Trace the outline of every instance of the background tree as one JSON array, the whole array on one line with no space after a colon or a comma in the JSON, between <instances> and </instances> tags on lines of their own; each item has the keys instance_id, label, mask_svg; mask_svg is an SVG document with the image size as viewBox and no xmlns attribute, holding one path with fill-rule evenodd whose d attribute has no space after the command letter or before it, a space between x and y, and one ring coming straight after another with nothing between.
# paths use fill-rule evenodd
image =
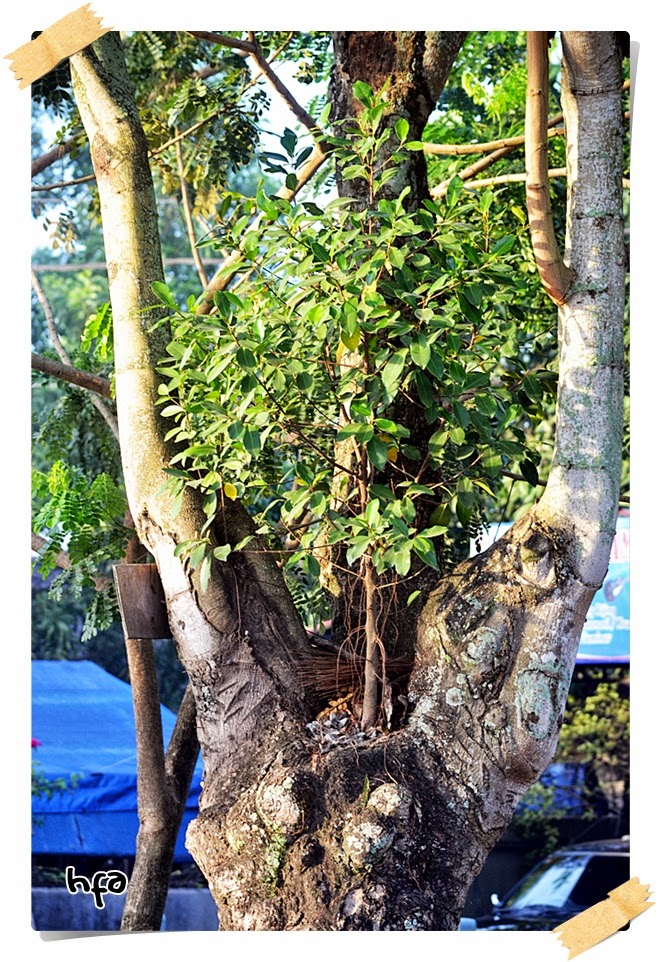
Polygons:
<instances>
[{"instance_id":1,"label":"background tree","mask_svg":"<svg viewBox=\"0 0 661 962\"><path fill-rule=\"evenodd\" d=\"M283 136L285 187L280 198L258 191L254 202L223 201L220 208L236 250L208 286L210 295L182 310L165 286L145 138L116 35L72 59L74 90L90 142L103 219L113 318L115 381L126 493L139 536L159 566L177 647L196 697L198 731L205 761L205 795L188 843L210 880L224 928L451 928L456 924L469 884L507 822L520 795L552 756L584 615L606 568L617 508L620 466L623 286L621 220L621 113L619 54L612 34L565 35L564 101L570 149L568 247L575 286L563 293L557 449L544 497L504 539L476 560L454 567L444 546L451 521L471 530L478 499L513 459L535 484L534 461L521 428L521 395L538 404L545 391L516 348L500 381L493 357L499 309L507 327L508 297L496 293L518 283L509 255L517 238L490 236L488 195L474 214L461 204L461 178L450 181L443 205L423 200L419 165L405 149L408 134L424 126L406 98L411 76L431 112L462 37L438 34L343 34L336 36L335 116L352 122L324 136L306 158L287 133ZM314 532L301 547L311 577L318 557L340 584L346 632L364 667L359 731L353 734L349 716L312 720L304 668L312 654L279 564L282 552L253 521L260 486L245 473L275 439L279 467L288 449L315 450L324 467L320 475L297 471L298 506L279 492L271 520L296 520L296 507L308 508L328 543L342 544L344 555L325 553ZM291 203L302 176L333 147L339 156L342 184L362 183L349 205L328 209ZM391 666L400 652L413 670L405 689L406 717L393 713ZM571 150L592 123L587 139L610 147L588 160ZM604 260L597 279L587 255L595 229ZM242 48L264 68L260 42L252 35ZM347 730L330 752L324 751L333 723ZM583 195L599 163L602 193ZM597 208L605 214L588 228L581 214ZM286 333L299 316L314 330ZM293 409L284 409L285 388L297 398ZM432 591L428 571L444 575ZM253 209L260 222L245 233ZM460 220L474 215L480 230ZM218 428L209 433L214 404Z\"/></svg>"}]
</instances>

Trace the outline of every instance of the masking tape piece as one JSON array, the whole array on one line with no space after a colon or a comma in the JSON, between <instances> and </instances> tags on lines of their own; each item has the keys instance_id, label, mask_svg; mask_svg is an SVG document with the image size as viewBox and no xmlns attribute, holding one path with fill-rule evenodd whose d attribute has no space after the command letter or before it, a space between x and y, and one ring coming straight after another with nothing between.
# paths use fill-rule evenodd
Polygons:
<instances>
[{"instance_id":1,"label":"masking tape piece","mask_svg":"<svg viewBox=\"0 0 661 962\"><path fill-rule=\"evenodd\" d=\"M23 89L52 70L56 65L84 48L113 28L101 28L101 19L93 14L89 3L64 17L41 33L39 37L23 45L4 57L13 61L10 66L19 82L19 88Z\"/></svg>"},{"instance_id":2,"label":"masking tape piece","mask_svg":"<svg viewBox=\"0 0 661 962\"><path fill-rule=\"evenodd\" d=\"M559 937L564 947L569 948L569 960L615 933L634 918L655 904L646 900L650 897L649 885L641 885L637 876L611 891L608 898L558 926L553 930Z\"/></svg>"}]
</instances>

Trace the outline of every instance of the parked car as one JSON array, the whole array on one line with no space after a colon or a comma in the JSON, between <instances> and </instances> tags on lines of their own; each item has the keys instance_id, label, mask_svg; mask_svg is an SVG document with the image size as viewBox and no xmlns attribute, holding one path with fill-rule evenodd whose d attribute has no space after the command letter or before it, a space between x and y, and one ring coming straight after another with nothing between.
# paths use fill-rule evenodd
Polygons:
<instances>
[{"instance_id":1,"label":"parked car","mask_svg":"<svg viewBox=\"0 0 661 962\"><path fill-rule=\"evenodd\" d=\"M542 860L501 899L492 894L493 909L487 914L475 919L475 928L485 930L550 930L606 898L609 892L629 879L629 837L618 839L602 840L565 847ZM465 920L462 928L468 929L474 927Z\"/></svg>"}]
</instances>

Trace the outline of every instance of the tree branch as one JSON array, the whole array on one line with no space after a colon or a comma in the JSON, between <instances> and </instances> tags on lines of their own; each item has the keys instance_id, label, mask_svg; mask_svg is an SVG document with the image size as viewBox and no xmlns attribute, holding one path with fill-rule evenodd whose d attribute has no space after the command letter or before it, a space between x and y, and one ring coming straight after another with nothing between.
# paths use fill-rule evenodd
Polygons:
<instances>
[{"instance_id":1,"label":"tree branch","mask_svg":"<svg viewBox=\"0 0 661 962\"><path fill-rule=\"evenodd\" d=\"M488 152L505 148L513 148L525 145L525 134L488 142L472 144L446 144L424 143L423 148L424 152L433 155L441 155L460 156ZM558 129L556 125L562 121L564 115L558 114L548 121L548 137L559 136L564 136L564 128Z\"/></svg>"},{"instance_id":2,"label":"tree branch","mask_svg":"<svg viewBox=\"0 0 661 962\"><path fill-rule=\"evenodd\" d=\"M31 365L32 369L70 383L77 387L90 391L107 398L111 398L110 382L102 377L53 360L34 353L31 354Z\"/></svg>"},{"instance_id":3,"label":"tree branch","mask_svg":"<svg viewBox=\"0 0 661 962\"><path fill-rule=\"evenodd\" d=\"M32 269L31 276L33 289L44 312L47 328L51 342L62 363L71 367L71 361L67 352L60 339L57 329L53 310L38 277L36 273Z\"/></svg>"},{"instance_id":4,"label":"tree branch","mask_svg":"<svg viewBox=\"0 0 661 962\"><path fill-rule=\"evenodd\" d=\"M226 35L203 31L187 31L190 35L202 40L206 40L212 43L230 48L245 55L254 53L254 45L248 42L232 37Z\"/></svg>"},{"instance_id":5,"label":"tree branch","mask_svg":"<svg viewBox=\"0 0 661 962\"><path fill-rule=\"evenodd\" d=\"M35 177L39 174L62 158L72 150L76 142L72 139L63 143L57 144L32 161L31 166L31 177Z\"/></svg>"},{"instance_id":6,"label":"tree branch","mask_svg":"<svg viewBox=\"0 0 661 962\"><path fill-rule=\"evenodd\" d=\"M197 243L187 182L184 165L181 141L177 140L175 147L177 166L181 189L181 193L184 221L193 260L203 289L207 288L207 277Z\"/></svg>"},{"instance_id":7,"label":"tree branch","mask_svg":"<svg viewBox=\"0 0 661 962\"><path fill-rule=\"evenodd\" d=\"M296 117L315 137L319 135L320 131L317 123L303 107L299 104L285 85L275 73L265 58L258 43L255 39L254 32L248 31L252 47L251 56L256 66L278 93L286 104Z\"/></svg>"},{"instance_id":8,"label":"tree branch","mask_svg":"<svg viewBox=\"0 0 661 962\"><path fill-rule=\"evenodd\" d=\"M32 269L31 274L33 288L45 314L47 326L52 343L61 360L63 365L72 370L75 369L64 346L61 341L58 334L53 310L36 273ZM117 440L119 433L117 418L108 407L96 394L92 393L90 400L106 422Z\"/></svg>"},{"instance_id":9,"label":"tree branch","mask_svg":"<svg viewBox=\"0 0 661 962\"><path fill-rule=\"evenodd\" d=\"M547 143L548 89L548 39L545 31L529 31L527 35L528 63L528 77L526 103L525 153L526 157L526 198L532 245L542 285L553 302L559 306L565 302L571 281L571 275L560 255L555 237L549 187Z\"/></svg>"}]
</instances>

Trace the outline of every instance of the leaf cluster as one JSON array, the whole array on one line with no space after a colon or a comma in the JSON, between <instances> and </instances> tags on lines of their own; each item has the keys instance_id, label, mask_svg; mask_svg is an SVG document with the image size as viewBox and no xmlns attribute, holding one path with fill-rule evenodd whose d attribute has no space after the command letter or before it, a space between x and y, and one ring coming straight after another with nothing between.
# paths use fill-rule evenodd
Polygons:
<instances>
[{"instance_id":1,"label":"leaf cluster","mask_svg":"<svg viewBox=\"0 0 661 962\"><path fill-rule=\"evenodd\" d=\"M369 548L378 574L390 569L406 577L413 556L438 569L436 539L445 537L451 525L467 527L483 498L494 498L504 468L517 463L534 486L539 456L520 424L537 416L555 390L552 372L528 370L519 305L531 281L520 269L518 233L502 234L490 213L495 195L485 193L476 203L457 178L443 203L428 201L415 213L405 210L406 188L395 200L381 198L365 209L356 209L351 198L337 198L322 208L313 203L295 203L258 191L255 200L225 199L229 225L221 244L241 252L240 283L215 295L213 314L196 316L194 301L181 310L166 286L156 285L155 294L172 312L173 339L161 364L161 415L174 423L167 436L180 446L170 468L172 491L181 494L186 484L203 489L208 531L224 499L241 497L258 518L260 532L286 535L298 545L287 557L287 565L303 565L311 576L319 574L315 550L322 529L327 544L343 544L350 567ZM407 122L395 126L400 148L383 162L378 128L382 105L364 84L356 92L367 104L359 134L335 138L345 180L365 179L375 199L382 185L396 176L406 150ZM212 551L203 531L199 542L186 548L193 563L202 564ZM286 133L286 158L296 157L295 136ZM220 561L246 544L215 548ZM259 227L245 231L255 213L260 213ZM416 426L404 415L404 407L415 411Z\"/></svg>"}]
</instances>

